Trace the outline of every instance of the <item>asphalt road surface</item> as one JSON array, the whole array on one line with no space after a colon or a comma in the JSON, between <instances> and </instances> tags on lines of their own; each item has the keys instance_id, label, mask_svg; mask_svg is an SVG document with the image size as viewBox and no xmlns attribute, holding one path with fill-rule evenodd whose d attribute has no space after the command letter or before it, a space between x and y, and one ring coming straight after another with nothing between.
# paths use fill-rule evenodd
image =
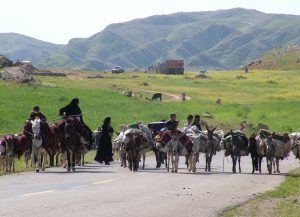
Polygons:
<instances>
[{"instance_id":1,"label":"asphalt road surface","mask_svg":"<svg viewBox=\"0 0 300 217\"><path fill-rule=\"evenodd\" d=\"M263 164L263 174L251 174L251 157L242 157L242 174L231 174L231 159L224 158L224 173L223 170L223 151L213 157L212 173L204 173L204 159L202 154L196 174L188 173L184 165L184 158L180 159L180 169L177 174L169 173L164 169L154 169L155 162L153 157L146 159L146 169L134 173L122 167L117 163L107 166L96 164L89 164L83 167L78 167L75 173L69 172L62 168L52 168L38 174L31 172L16 174L0 177L0 217L29 217L33 216L42 217L56 216L61 217L115 217L159 217L170 216L175 217L214 216L227 207L241 203L255 196L278 186L284 179L284 174L290 170L299 167L299 162L291 155L288 160L281 161L281 175L267 175L265 160Z\"/></svg>"}]
</instances>

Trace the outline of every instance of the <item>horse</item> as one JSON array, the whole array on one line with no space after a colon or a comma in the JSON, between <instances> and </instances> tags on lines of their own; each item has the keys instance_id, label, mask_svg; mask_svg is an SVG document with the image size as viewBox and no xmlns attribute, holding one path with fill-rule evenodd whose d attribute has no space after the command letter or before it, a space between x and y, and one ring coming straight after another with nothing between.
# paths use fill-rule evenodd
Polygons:
<instances>
[{"instance_id":1,"label":"horse","mask_svg":"<svg viewBox=\"0 0 300 217\"><path fill-rule=\"evenodd\" d=\"M7 134L2 137L0 137L0 169L1 169L6 172L10 172L13 171L14 173L14 155L17 142L17 138L13 135L11 134Z\"/></svg>"},{"instance_id":2,"label":"horse","mask_svg":"<svg viewBox=\"0 0 300 217\"><path fill-rule=\"evenodd\" d=\"M241 156L249 155L248 154L248 139L245 135L244 133L237 132L233 132L232 129L229 133L225 134L223 141L222 139L222 144L224 147L226 151L225 152L225 156L231 156L233 165L232 168L232 172L235 173L236 173L236 164L238 160L239 166L239 171L241 174L241 166L240 164L241 160Z\"/></svg>"}]
</instances>

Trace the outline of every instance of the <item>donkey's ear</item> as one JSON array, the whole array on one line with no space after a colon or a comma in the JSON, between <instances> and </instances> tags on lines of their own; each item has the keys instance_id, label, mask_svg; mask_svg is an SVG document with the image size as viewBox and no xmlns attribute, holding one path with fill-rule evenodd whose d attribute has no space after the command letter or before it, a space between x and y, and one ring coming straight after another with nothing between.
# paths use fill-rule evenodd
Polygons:
<instances>
[{"instance_id":1,"label":"donkey's ear","mask_svg":"<svg viewBox=\"0 0 300 217\"><path fill-rule=\"evenodd\" d=\"M230 128L230 133L233 134L233 130L231 129Z\"/></svg>"},{"instance_id":2,"label":"donkey's ear","mask_svg":"<svg viewBox=\"0 0 300 217\"><path fill-rule=\"evenodd\" d=\"M214 127L212 131L214 132L217 128L217 126L215 126L215 129Z\"/></svg>"},{"instance_id":3,"label":"donkey's ear","mask_svg":"<svg viewBox=\"0 0 300 217\"><path fill-rule=\"evenodd\" d=\"M8 141L8 139L6 135L4 137L5 141Z\"/></svg>"},{"instance_id":4,"label":"donkey's ear","mask_svg":"<svg viewBox=\"0 0 300 217\"><path fill-rule=\"evenodd\" d=\"M206 128L208 132L209 130L207 124L206 123Z\"/></svg>"}]
</instances>

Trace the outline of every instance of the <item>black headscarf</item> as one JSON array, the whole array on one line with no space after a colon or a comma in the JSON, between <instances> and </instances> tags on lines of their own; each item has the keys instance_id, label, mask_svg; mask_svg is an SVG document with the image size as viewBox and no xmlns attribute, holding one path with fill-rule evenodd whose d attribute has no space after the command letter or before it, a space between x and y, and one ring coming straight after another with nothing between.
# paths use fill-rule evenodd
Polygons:
<instances>
[{"instance_id":1,"label":"black headscarf","mask_svg":"<svg viewBox=\"0 0 300 217\"><path fill-rule=\"evenodd\" d=\"M102 128L108 128L108 126L111 121L111 117L106 117L103 122Z\"/></svg>"},{"instance_id":2,"label":"black headscarf","mask_svg":"<svg viewBox=\"0 0 300 217\"><path fill-rule=\"evenodd\" d=\"M78 106L79 100L78 98L73 98L70 103L71 106Z\"/></svg>"}]
</instances>

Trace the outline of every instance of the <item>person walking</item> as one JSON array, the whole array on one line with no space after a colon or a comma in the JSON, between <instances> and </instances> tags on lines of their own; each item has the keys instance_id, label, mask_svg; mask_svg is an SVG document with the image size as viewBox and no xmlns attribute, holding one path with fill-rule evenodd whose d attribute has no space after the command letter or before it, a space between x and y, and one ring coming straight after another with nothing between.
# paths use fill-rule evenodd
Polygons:
<instances>
[{"instance_id":1,"label":"person walking","mask_svg":"<svg viewBox=\"0 0 300 217\"><path fill-rule=\"evenodd\" d=\"M99 140L99 144L97 144L98 148L96 155L94 159L96 161L102 164L104 161L106 166L111 164L109 162L113 161L112 144L112 137L114 130L111 125L111 119L110 117L106 117L103 122L103 124L101 128L102 131L101 136Z\"/></svg>"}]
</instances>

